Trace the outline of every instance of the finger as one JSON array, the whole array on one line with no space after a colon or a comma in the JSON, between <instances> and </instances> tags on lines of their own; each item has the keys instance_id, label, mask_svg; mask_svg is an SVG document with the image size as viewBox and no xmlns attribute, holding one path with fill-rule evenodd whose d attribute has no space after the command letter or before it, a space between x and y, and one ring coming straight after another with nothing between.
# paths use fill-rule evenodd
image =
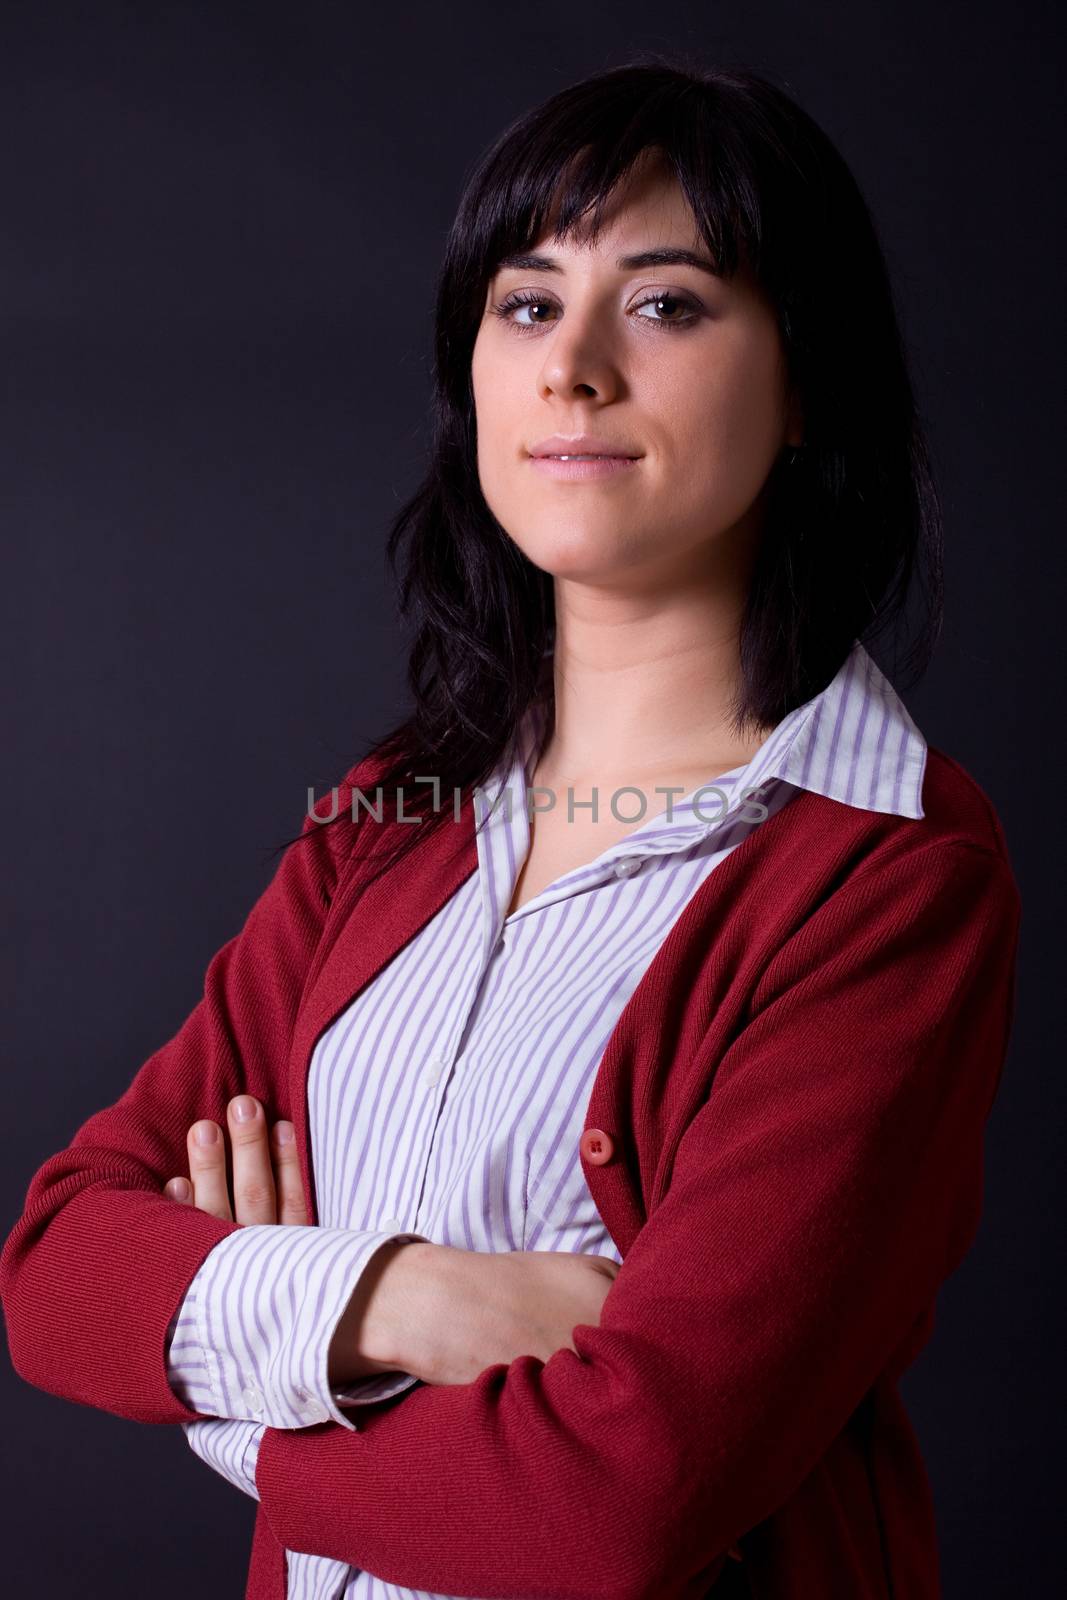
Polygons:
<instances>
[{"instance_id":1,"label":"finger","mask_svg":"<svg viewBox=\"0 0 1067 1600\"><path fill-rule=\"evenodd\" d=\"M191 1204L193 1196L192 1191L192 1186L186 1177L174 1177L165 1186L164 1193L170 1198L181 1204Z\"/></svg>"},{"instance_id":2,"label":"finger","mask_svg":"<svg viewBox=\"0 0 1067 1600\"><path fill-rule=\"evenodd\" d=\"M307 1225L309 1221L304 1195L293 1125L290 1121L278 1121L272 1131L272 1148L278 1204L278 1221L285 1224Z\"/></svg>"},{"instance_id":3,"label":"finger","mask_svg":"<svg viewBox=\"0 0 1067 1600\"><path fill-rule=\"evenodd\" d=\"M187 1136L187 1147L191 1180L194 1192L193 1201L196 1207L223 1220L233 1221L227 1182L225 1137L217 1124L209 1120L201 1120L191 1126Z\"/></svg>"},{"instance_id":4,"label":"finger","mask_svg":"<svg viewBox=\"0 0 1067 1600\"><path fill-rule=\"evenodd\" d=\"M239 1095L229 1102L227 1115L232 1147L235 1220L242 1224L273 1224L276 1220L276 1200L274 1178L269 1147L266 1117L260 1104L251 1095ZM244 1120L239 1114L243 1109L250 1113Z\"/></svg>"}]
</instances>

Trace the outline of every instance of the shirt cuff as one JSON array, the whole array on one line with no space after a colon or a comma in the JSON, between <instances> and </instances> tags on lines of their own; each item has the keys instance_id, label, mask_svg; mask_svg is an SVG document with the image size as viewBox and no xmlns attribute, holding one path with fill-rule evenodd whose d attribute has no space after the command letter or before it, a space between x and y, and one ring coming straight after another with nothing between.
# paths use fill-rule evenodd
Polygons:
<instances>
[{"instance_id":1,"label":"shirt cuff","mask_svg":"<svg viewBox=\"0 0 1067 1600\"><path fill-rule=\"evenodd\" d=\"M416 1376L399 1372L375 1375L342 1389L334 1389L331 1394L335 1404L341 1407L373 1402L389 1398L420 1381Z\"/></svg>"},{"instance_id":2,"label":"shirt cuff","mask_svg":"<svg viewBox=\"0 0 1067 1600\"><path fill-rule=\"evenodd\" d=\"M332 1420L355 1432L356 1426L337 1403L358 1404L389 1397L418 1380L403 1373L378 1374L335 1393L327 1379L327 1360L332 1337L362 1274L378 1250L388 1242L430 1242L422 1234L385 1229L361 1230L278 1224L249 1224L224 1237L209 1251L186 1292L166 1354L167 1376L179 1400L206 1417L250 1421L281 1429L297 1429Z\"/></svg>"}]
</instances>

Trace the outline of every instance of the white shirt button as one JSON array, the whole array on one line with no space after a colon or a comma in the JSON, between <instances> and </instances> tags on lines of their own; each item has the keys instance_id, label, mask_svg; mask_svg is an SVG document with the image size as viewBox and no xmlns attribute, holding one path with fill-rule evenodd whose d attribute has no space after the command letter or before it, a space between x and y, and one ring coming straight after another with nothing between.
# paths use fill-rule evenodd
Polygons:
<instances>
[{"instance_id":1,"label":"white shirt button","mask_svg":"<svg viewBox=\"0 0 1067 1600\"><path fill-rule=\"evenodd\" d=\"M620 878L626 878L631 876L639 870L641 863L639 859L634 857L623 858L616 862L614 869L616 876Z\"/></svg>"},{"instance_id":2,"label":"white shirt button","mask_svg":"<svg viewBox=\"0 0 1067 1600\"><path fill-rule=\"evenodd\" d=\"M330 1414L322 1404L304 1389L297 1387L294 1391L294 1395L300 1415L307 1422L316 1422L326 1420Z\"/></svg>"},{"instance_id":3,"label":"white shirt button","mask_svg":"<svg viewBox=\"0 0 1067 1600\"><path fill-rule=\"evenodd\" d=\"M438 1082L442 1073L443 1065L439 1059L432 1059L423 1074L423 1081L426 1086L433 1086Z\"/></svg>"},{"instance_id":4,"label":"white shirt button","mask_svg":"<svg viewBox=\"0 0 1067 1600\"><path fill-rule=\"evenodd\" d=\"M395 1217L388 1217L381 1222L381 1229L391 1231L398 1231L402 1229L403 1225L400 1219Z\"/></svg>"},{"instance_id":5,"label":"white shirt button","mask_svg":"<svg viewBox=\"0 0 1067 1600\"><path fill-rule=\"evenodd\" d=\"M261 1388L255 1383L250 1381L243 1389L243 1396L249 1409L257 1419L262 1417L264 1406L264 1398Z\"/></svg>"}]
</instances>

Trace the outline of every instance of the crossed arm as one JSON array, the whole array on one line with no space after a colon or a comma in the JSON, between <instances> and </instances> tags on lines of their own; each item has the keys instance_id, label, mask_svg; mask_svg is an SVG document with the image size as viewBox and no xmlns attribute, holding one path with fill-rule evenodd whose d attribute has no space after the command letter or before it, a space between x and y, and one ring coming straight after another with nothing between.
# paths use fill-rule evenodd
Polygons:
<instances>
[{"instance_id":1,"label":"crossed arm","mask_svg":"<svg viewBox=\"0 0 1067 1600\"><path fill-rule=\"evenodd\" d=\"M1009 869L992 851L951 839L858 871L815 912L760 977L745 1026L715 1064L714 1085L674 1150L669 1186L634 1239L595 1321L574 1326L573 1347L492 1364L463 1384L414 1384L398 1404L367 1408L358 1427L333 1421L285 1428L259 1422L254 1480L272 1533L283 1548L334 1558L411 1588L502 1597L681 1596L744 1533L786 1500L836 1438L878 1375L887 1370L972 1240L980 1211L983 1127L1003 1065L1011 1009L1019 900ZM163 1338L192 1280L215 1247L254 1229L168 1200L161 1185L179 1169L190 1122L247 1093L287 1118L286 1045L337 876L323 840L290 852L241 933L212 959L201 1003L115 1105L95 1114L38 1172L0 1260L0 1282L12 1360L21 1377L54 1394L140 1421L194 1424L203 1418L177 1397L167 1377Z\"/></svg>"},{"instance_id":2,"label":"crossed arm","mask_svg":"<svg viewBox=\"0 0 1067 1600\"><path fill-rule=\"evenodd\" d=\"M212 1250L185 1297L167 1351L168 1371L177 1396L191 1404L206 1390L205 1418L184 1426L195 1453L246 1492L258 1498L254 1467L265 1426L302 1427L328 1418L314 1391L326 1385L332 1405L349 1406L390 1397L421 1379L438 1383L467 1383L490 1364L530 1352L544 1359L570 1342L575 1323L595 1320L619 1264L607 1257L511 1252L485 1254L440 1247L415 1234L383 1235L310 1228L291 1125L283 1120L268 1130L266 1111L252 1096L239 1096L226 1107L232 1160L227 1162L227 1132L208 1119L193 1124L187 1138L189 1175L172 1178L163 1190L177 1202L243 1225ZM262 1379L239 1386L219 1380L223 1368L240 1371L242 1365ZM293 1293L293 1254L303 1246L301 1291ZM260 1257L259 1276L241 1275L241 1254ZM363 1261L354 1289L345 1273ZM335 1280L348 1304L326 1292ZM312 1392L299 1387L290 1375L295 1369ZM307 1294L307 1278L317 1276L316 1292ZM210 1330L217 1328L220 1348L210 1343ZM344 1427L355 1428L347 1416L337 1414Z\"/></svg>"},{"instance_id":3,"label":"crossed arm","mask_svg":"<svg viewBox=\"0 0 1067 1600\"><path fill-rule=\"evenodd\" d=\"M893 1370L943 1282L969 1249L981 1211L983 1126L1000 1078L1012 1010L1019 903L1009 875L992 854L963 843L934 847L850 882L814 917L762 981L751 1019L717 1066L714 1092L688 1125L676 1153L670 1187L633 1242L595 1325L576 1326L573 1349L491 1365L465 1386L417 1386L396 1406L370 1411L352 1434L332 1424L298 1432L267 1428L255 1439L254 1487L280 1544L367 1569L387 1581L437 1592L554 1596L680 1597L804 1480L881 1374Z\"/></svg>"}]
</instances>

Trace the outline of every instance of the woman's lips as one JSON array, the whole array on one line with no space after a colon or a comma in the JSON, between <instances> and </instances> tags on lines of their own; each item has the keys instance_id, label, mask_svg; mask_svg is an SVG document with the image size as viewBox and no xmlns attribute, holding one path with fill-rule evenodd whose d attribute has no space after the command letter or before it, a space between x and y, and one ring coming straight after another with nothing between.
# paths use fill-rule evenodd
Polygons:
<instances>
[{"instance_id":1,"label":"woman's lips","mask_svg":"<svg viewBox=\"0 0 1067 1600\"><path fill-rule=\"evenodd\" d=\"M629 469L636 467L639 458L613 456L579 459L560 459L550 456L530 456L532 467L543 475L559 479L576 481L623 477Z\"/></svg>"}]
</instances>

